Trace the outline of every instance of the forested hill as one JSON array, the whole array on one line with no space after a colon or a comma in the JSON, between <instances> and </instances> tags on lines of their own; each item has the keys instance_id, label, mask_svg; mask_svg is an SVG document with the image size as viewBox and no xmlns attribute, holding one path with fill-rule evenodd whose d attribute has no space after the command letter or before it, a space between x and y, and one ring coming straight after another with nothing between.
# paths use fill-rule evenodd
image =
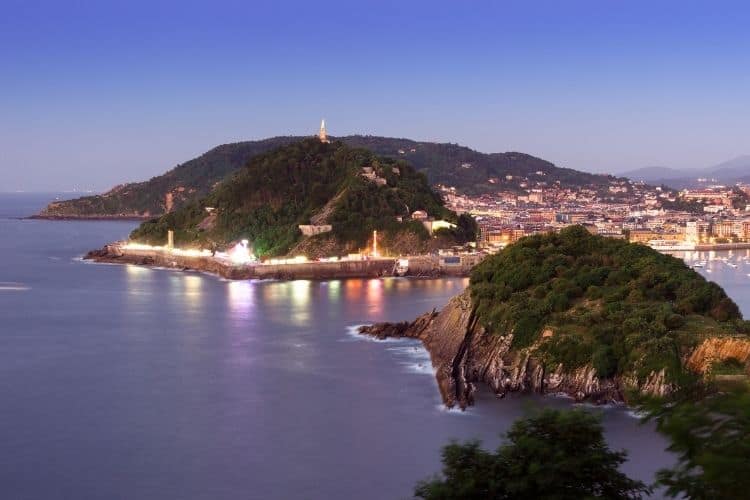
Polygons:
<instances>
[{"instance_id":1,"label":"forested hill","mask_svg":"<svg viewBox=\"0 0 750 500\"><path fill-rule=\"evenodd\" d=\"M469 193L478 193L502 190L520 190L525 178L530 176L539 179L540 173L549 184L558 182L565 187L595 186L604 188L611 178L557 167L551 163L523 153L481 153L460 145L445 143L420 142L404 139L369 136L349 136L338 139L351 147L364 147L379 155L406 160L419 171L424 172L432 185L442 183ZM164 174L143 182L123 184L104 194L51 203L40 215L48 217L151 216L162 214L208 194L217 182L247 163L252 157L303 138L289 136L221 145L194 159L178 165Z\"/></svg>"},{"instance_id":2,"label":"forested hill","mask_svg":"<svg viewBox=\"0 0 750 500\"><path fill-rule=\"evenodd\" d=\"M167 197L171 197L174 209L190 201L205 196L219 181L242 166L252 157L299 139L294 137L275 137L257 141L248 141L218 146L198 157L176 166L164 174L154 177L147 181L130 183L120 185L101 195L93 195L70 200L50 203L39 215L46 217L88 217L111 216L144 217L159 215L167 211Z\"/></svg>"},{"instance_id":3,"label":"forested hill","mask_svg":"<svg viewBox=\"0 0 750 500\"><path fill-rule=\"evenodd\" d=\"M323 143L315 138L307 138L256 156L205 196L158 218L145 222L131 234L131 240L163 245L169 228L174 230L176 245L220 248L240 239L250 239L257 255L280 255L292 251L313 256L345 254L367 246L373 230L380 231L379 247L398 253L426 250L435 245L461 244L474 237L476 226L470 217L457 215L444 207L441 198L431 189L424 175L416 171L404 161L377 156L368 150L350 147L341 142ZM454 229L443 229L431 236L422 222L410 219L409 215L416 210L424 211L433 218L446 220L456 225ZM298 225L332 226L332 231L304 238Z\"/></svg>"},{"instance_id":4,"label":"forested hill","mask_svg":"<svg viewBox=\"0 0 750 500\"><path fill-rule=\"evenodd\" d=\"M473 270L470 288L477 318L489 334L503 335L513 332L512 345L516 350L531 349L551 370L561 364L568 370L592 365L599 377L607 378L636 379L640 384L663 369L666 383L674 383L681 374L685 356L710 339L732 339L745 346L750 332L750 322L743 320L738 307L717 284L707 281L678 258L661 254L646 246L589 234L582 226L571 226L557 234L539 235L523 238L497 255L488 258ZM732 342L727 342L718 354L692 359L694 367L706 372L723 373L727 370L746 381L749 362L745 351L732 352Z\"/></svg>"},{"instance_id":5,"label":"forested hill","mask_svg":"<svg viewBox=\"0 0 750 500\"><path fill-rule=\"evenodd\" d=\"M437 143L371 136L349 136L341 139L348 144L357 147L364 147L380 155L405 159L416 168L426 174L431 184L443 184L454 187L469 194L477 194L502 190L523 191L521 186L529 177L535 180L542 179L551 185L559 182L560 186L577 188L586 186L599 187L607 187L614 177L583 172L572 169L558 167L547 161L521 152L489 153L482 153L461 145L450 143Z\"/></svg>"}]
</instances>

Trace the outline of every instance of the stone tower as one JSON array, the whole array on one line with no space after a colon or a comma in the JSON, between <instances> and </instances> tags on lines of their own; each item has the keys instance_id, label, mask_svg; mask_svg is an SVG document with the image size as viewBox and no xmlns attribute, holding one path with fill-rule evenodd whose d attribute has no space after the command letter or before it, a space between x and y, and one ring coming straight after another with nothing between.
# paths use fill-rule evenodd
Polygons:
<instances>
[{"instance_id":1,"label":"stone tower","mask_svg":"<svg viewBox=\"0 0 750 500\"><path fill-rule=\"evenodd\" d=\"M325 124L325 119L321 120L321 124L318 136L320 141L324 143L328 143L329 141L327 137L327 134Z\"/></svg>"}]
</instances>

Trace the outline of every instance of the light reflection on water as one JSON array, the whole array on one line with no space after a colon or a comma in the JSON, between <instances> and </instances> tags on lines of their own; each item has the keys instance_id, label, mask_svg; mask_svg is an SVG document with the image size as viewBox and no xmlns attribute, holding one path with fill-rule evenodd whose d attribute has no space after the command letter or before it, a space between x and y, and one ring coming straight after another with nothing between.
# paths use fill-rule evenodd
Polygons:
<instances>
[{"instance_id":1,"label":"light reflection on water","mask_svg":"<svg viewBox=\"0 0 750 500\"><path fill-rule=\"evenodd\" d=\"M255 291L253 282L249 281L232 281L227 283L228 292L227 296L229 309L234 317L248 318L254 308L255 300L254 295Z\"/></svg>"},{"instance_id":2,"label":"light reflection on water","mask_svg":"<svg viewBox=\"0 0 750 500\"><path fill-rule=\"evenodd\" d=\"M333 303L338 303L340 299L341 289L341 280L332 280L332 281L327 282L328 299Z\"/></svg>"},{"instance_id":3,"label":"light reflection on water","mask_svg":"<svg viewBox=\"0 0 750 500\"><path fill-rule=\"evenodd\" d=\"M205 280L200 276L186 274L183 278L180 283L182 286L180 292L186 300L189 306L189 311L194 312L196 311L201 307L203 298L202 293L202 284Z\"/></svg>"},{"instance_id":4,"label":"light reflection on water","mask_svg":"<svg viewBox=\"0 0 750 500\"><path fill-rule=\"evenodd\" d=\"M383 297L384 289L383 280L377 279L372 279L368 281L366 291L366 299L369 305L370 311L372 314L379 315L383 312Z\"/></svg>"},{"instance_id":5,"label":"light reflection on water","mask_svg":"<svg viewBox=\"0 0 750 500\"><path fill-rule=\"evenodd\" d=\"M296 280L285 284L291 288L291 299L294 306L301 309L306 307L310 303L311 283L309 280Z\"/></svg>"},{"instance_id":6,"label":"light reflection on water","mask_svg":"<svg viewBox=\"0 0 750 500\"><path fill-rule=\"evenodd\" d=\"M125 300L128 310L137 310L151 299L154 276L150 269L134 265L126 265L124 268L125 280L127 292L125 296Z\"/></svg>"},{"instance_id":7,"label":"light reflection on water","mask_svg":"<svg viewBox=\"0 0 750 500\"><path fill-rule=\"evenodd\" d=\"M301 327L308 325L311 316L311 312L309 307L312 291L311 282L307 280L295 280L295 281L284 283L278 283L279 287L283 292L279 298L284 302L291 304L290 319L293 325Z\"/></svg>"},{"instance_id":8,"label":"light reflection on water","mask_svg":"<svg viewBox=\"0 0 750 500\"><path fill-rule=\"evenodd\" d=\"M345 297L344 297L346 301L357 300L361 297L361 290L363 286L363 280L359 279L352 279L350 280L344 280Z\"/></svg>"}]
</instances>

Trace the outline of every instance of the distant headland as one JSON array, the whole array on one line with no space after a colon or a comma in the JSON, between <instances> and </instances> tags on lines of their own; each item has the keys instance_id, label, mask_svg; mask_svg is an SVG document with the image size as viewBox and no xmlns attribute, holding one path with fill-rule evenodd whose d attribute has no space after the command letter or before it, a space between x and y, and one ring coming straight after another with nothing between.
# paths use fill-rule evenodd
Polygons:
<instances>
[{"instance_id":1,"label":"distant headland","mask_svg":"<svg viewBox=\"0 0 750 500\"><path fill-rule=\"evenodd\" d=\"M454 187L460 192L475 195L506 190L522 194L526 191L526 178L541 178L553 185L576 189L586 187L605 192L612 177L587 173L556 166L549 162L524 153L513 152L485 154L457 144L416 141L408 139L358 135L331 138L326 132L325 141L337 141L353 148L365 148L380 156L408 162L416 171L424 174L431 185L442 185ZM220 145L198 157L176 166L164 174L143 182L135 182L116 186L106 193L51 203L36 216L49 219L70 218L91 219L99 217L116 218L147 218L159 216L186 205L208 194L221 181L248 163L253 157L305 139L301 136L283 136L259 140Z\"/></svg>"}]
</instances>

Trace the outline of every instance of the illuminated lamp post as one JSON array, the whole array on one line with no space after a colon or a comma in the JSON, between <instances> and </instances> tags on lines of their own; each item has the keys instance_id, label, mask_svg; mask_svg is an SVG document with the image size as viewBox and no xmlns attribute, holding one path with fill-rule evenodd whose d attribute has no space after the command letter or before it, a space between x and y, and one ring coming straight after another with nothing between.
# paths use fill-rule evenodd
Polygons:
<instances>
[{"instance_id":1,"label":"illuminated lamp post","mask_svg":"<svg viewBox=\"0 0 750 500\"><path fill-rule=\"evenodd\" d=\"M230 252L230 258L234 264L245 264L249 263L252 259L249 249L249 242L247 239L243 239L232 248Z\"/></svg>"},{"instance_id":2,"label":"illuminated lamp post","mask_svg":"<svg viewBox=\"0 0 750 500\"><path fill-rule=\"evenodd\" d=\"M372 254L373 252L373 257L377 257L378 256L377 249L377 232L375 229L373 232L373 249Z\"/></svg>"}]
</instances>

